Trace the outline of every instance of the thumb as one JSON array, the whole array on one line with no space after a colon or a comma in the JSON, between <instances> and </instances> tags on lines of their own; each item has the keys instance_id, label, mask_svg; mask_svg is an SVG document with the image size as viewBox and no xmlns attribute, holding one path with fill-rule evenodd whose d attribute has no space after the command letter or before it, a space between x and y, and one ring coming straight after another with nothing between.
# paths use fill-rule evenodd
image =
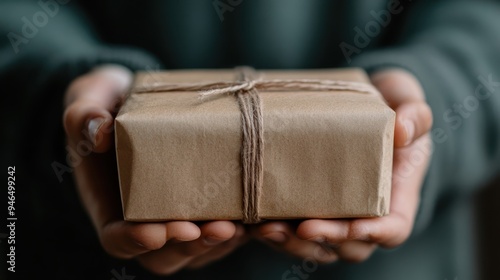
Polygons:
<instances>
[{"instance_id":1,"label":"thumb","mask_svg":"<svg viewBox=\"0 0 500 280\"><path fill-rule=\"evenodd\" d=\"M395 147L402 147L407 146L429 131L432 125L432 115L430 107L423 101L421 102L412 102L403 104L396 108L396 120L394 140Z\"/></svg>"},{"instance_id":2,"label":"thumb","mask_svg":"<svg viewBox=\"0 0 500 280\"><path fill-rule=\"evenodd\" d=\"M77 145L83 141L90 142L93 151L99 153L107 151L112 146L113 140L113 119L122 103L123 98L131 83L132 79L132 73L127 69L120 66L103 66L96 69L88 74L80 77L71 83L66 93L66 107L63 118L64 127L70 144Z\"/></svg>"},{"instance_id":3,"label":"thumb","mask_svg":"<svg viewBox=\"0 0 500 280\"><path fill-rule=\"evenodd\" d=\"M394 143L396 148L407 146L429 131L432 125L432 112L425 100L425 95L422 87L417 78L407 71L400 69L387 69L377 72L371 76L372 83L377 87L391 108L395 110L396 114L396 120L394 136Z\"/></svg>"}]
</instances>

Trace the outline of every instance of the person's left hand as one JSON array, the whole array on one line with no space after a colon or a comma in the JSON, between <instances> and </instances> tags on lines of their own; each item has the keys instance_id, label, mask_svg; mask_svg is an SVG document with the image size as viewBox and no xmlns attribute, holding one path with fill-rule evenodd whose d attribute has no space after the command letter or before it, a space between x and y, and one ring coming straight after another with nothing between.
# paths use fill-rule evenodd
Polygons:
<instances>
[{"instance_id":1,"label":"person's left hand","mask_svg":"<svg viewBox=\"0 0 500 280\"><path fill-rule=\"evenodd\" d=\"M92 222L103 249L111 256L121 259L135 259L146 269L156 274L165 275L173 274L182 269L189 268L200 268L224 257L246 242L248 237L242 224L231 221L210 221L195 223L188 221L142 222L132 222L124 220L121 206L114 141L114 118L132 82L133 73L121 65L102 65L79 77L70 83L65 94L65 111L63 118L67 142L72 151L77 151L80 158L79 162L75 161L73 167L75 185L83 206ZM85 155L80 152L85 149Z\"/></svg>"},{"instance_id":2,"label":"person's left hand","mask_svg":"<svg viewBox=\"0 0 500 280\"><path fill-rule=\"evenodd\" d=\"M376 86L386 100L388 104L396 113L396 121L394 135L394 153L392 187L390 214L386 216L377 218L345 219L333 219L329 220L315 219L303 221L294 229L289 223L281 221L268 222L258 226L255 234L257 238L278 249L301 258L312 258L319 263L329 263L341 259L352 262L360 262L366 260L378 246L392 248L402 244L409 236L412 230L419 203L421 186L426 172L431 152L431 143L429 133L432 123L432 113L424 98L424 94L419 82L413 75L406 71L398 69L391 69L378 72L371 76L372 83ZM416 163L412 158L416 156L420 157ZM408 172L409 163L411 168Z\"/></svg>"}]
</instances>

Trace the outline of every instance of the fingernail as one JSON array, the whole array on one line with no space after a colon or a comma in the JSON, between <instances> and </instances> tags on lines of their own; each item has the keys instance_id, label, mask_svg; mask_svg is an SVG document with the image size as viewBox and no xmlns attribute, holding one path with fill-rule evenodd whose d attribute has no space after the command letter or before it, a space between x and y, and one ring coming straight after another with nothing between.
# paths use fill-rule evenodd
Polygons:
<instances>
[{"instance_id":1,"label":"fingernail","mask_svg":"<svg viewBox=\"0 0 500 280\"><path fill-rule=\"evenodd\" d=\"M88 131L90 140L95 147L97 143L97 141L96 136L97 138L97 133L102 125L105 123L105 118L93 118L95 119L91 119L88 123Z\"/></svg>"},{"instance_id":2,"label":"fingernail","mask_svg":"<svg viewBox=\"0 0 500 280\"><path fill-rule=\"evenodd\" d=\"M404 122L405 129L406 131L406 138L405 145L409 145L412 140L414 136L415 131L415 127L413 122L408 120Z\"/></svg>"},{"instance_id":3,"label":"fingernail","mask_svg":"<svg viewBox=\"0 0 500 280\"><path fill-rule=\"evenodd\" d=\"M204 236L204 241L206 245L213 246L221 243L225 240L218 239L210 236L206 236L205 238Z\"/></svg>"},{"instance_id":4,"label":"fingernail","mask_svg":"<svg viewBox=\"0 0 500 280\"><path fill-rule=\"evenodd\" d=\"M263 237L273 242L280 243L282 243L286 241L287 240L287 236L284 233L280 232L273 232L265 235L263 235Z\"/></svg>"}]
</instances>

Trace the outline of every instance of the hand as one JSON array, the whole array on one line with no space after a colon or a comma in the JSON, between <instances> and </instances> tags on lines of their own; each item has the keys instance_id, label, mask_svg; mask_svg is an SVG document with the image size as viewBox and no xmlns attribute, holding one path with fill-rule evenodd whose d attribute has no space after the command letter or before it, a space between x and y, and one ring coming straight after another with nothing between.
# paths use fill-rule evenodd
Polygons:
<instances>
[{"instance_id":1,"label":"hand","mask_svg":"<svg viewBox=\"0 0 500 280\"><path fill-rule=\"evenodd\" d=\"M81 200L92 221L104 249L112 256L126 259L135 258L146 268L157 274L170 274L185 267L195 268L205 265L226 255L247 239L242 225L227 221L208 222L199 226L191 222L183 221L156 223L143 223L127 222L123 220L114 149L113 120L132 81L132 73L123 67L110 65L101 67L73 81L68 88L65 97L65 110L63 118L68 144L73 151L82 151L81 161L74 164L74 175Z\"/></svg>"},{"instance_id":2,"label":"hand","mask_svg":"<svg viewBox=\"0 0 500 280\"><path fill-rule=\"evenodd\" d=\"M287 222L269 222L259 226L257 235L261 240L268 241L272 246L301 258L310 257L321 263L333 262L340 258L347 261L358 262L366 260L378 246L392 248L402 244L409 236L412 230L419 202L421 188L431 154L429 133L432 123L432 113L425 101L424 93L417 79L411 73L397 69L389 69L374 74L371 78L372 82L382 94L388 104L396 113L393 171L390 214L386 216L377 218L347 219L336 219L328 220L314 219L303 221L294 230ZM412 160L411 155L420 155L420 161ZM408 164L411 164L411 172L408 172Z\"/></svg>"}]
</instances>

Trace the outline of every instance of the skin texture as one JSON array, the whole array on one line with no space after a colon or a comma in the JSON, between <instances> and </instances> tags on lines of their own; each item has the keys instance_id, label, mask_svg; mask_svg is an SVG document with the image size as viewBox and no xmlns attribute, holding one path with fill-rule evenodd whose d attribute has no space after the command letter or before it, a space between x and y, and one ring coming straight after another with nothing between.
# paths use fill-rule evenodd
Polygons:
<instances>
[{"instance_id":1,"label":"skin texture","mask_svg":"<svg viewBox=\"0 0 500 280\"><path fill-rule=\"evenodd\" d=\"M391 108L396 111L396 121L395 130L393 172L390 215L378 218L354 219L320 220L316 219L303 221L295 229L284 222L269 222L259 227L257 237L270 242L272 246L301 258L312 257L319 262L328 263L341 259L352 262L361 262L367 259L378 246L386 248L393 248L403 243L410 235L419 203L421 186L430 158L430 140L429 131L432 125L432 116L430 108L425 102L425 97L419 82L409 73L403 70L395 69L387 69L374 74L371 78L372 82L380 91ZM417 161L411 159L412 155L419 155L421 160ZM407 163L413 163L409 173Z\"/></svg>"},{"instance_id":2,"label":"skin texture","mask_svg":"<svg viewBox=\"0 0 500 280\"><path fill-rule=\"evenodd\" d=\"M63 118L68 144L73 148L84 145L90 146L93 151L74 167L74 176L81 200L91 219L104 249L112 256L125 259L134 258L147 269L157 274L168 275L184 268L199 268L227 255L251 238L259 239L277 249L302 258L311 257L322 263L329 263L340 259L357 262L367 259L378 246L391 248L399 245L407 239L412 229L416 211L418 207L420 190L430 155L426 155L421 162L414 167L412 172L403 176L394 176L390 215L381 218L342 220L305 220L295 227L285 222L268 222L245 230L241 224L230 221L216 221L199 224L186 221L155 223L136 223L123 221L121 209L113 136L113 120L132 81L132 73L119 65L108 65L97 68L91 72L76 79L69 86L65 95L65 112ZM417 80L408 72L397 69L389 69L373 74L371 80L384 96L390 106L396 111L397 117L395 131L394 174L400 173L413 151L430 144L428 133L432 123L431 111L425 102L423 91Z\"/></svg>"}]
</instances>

